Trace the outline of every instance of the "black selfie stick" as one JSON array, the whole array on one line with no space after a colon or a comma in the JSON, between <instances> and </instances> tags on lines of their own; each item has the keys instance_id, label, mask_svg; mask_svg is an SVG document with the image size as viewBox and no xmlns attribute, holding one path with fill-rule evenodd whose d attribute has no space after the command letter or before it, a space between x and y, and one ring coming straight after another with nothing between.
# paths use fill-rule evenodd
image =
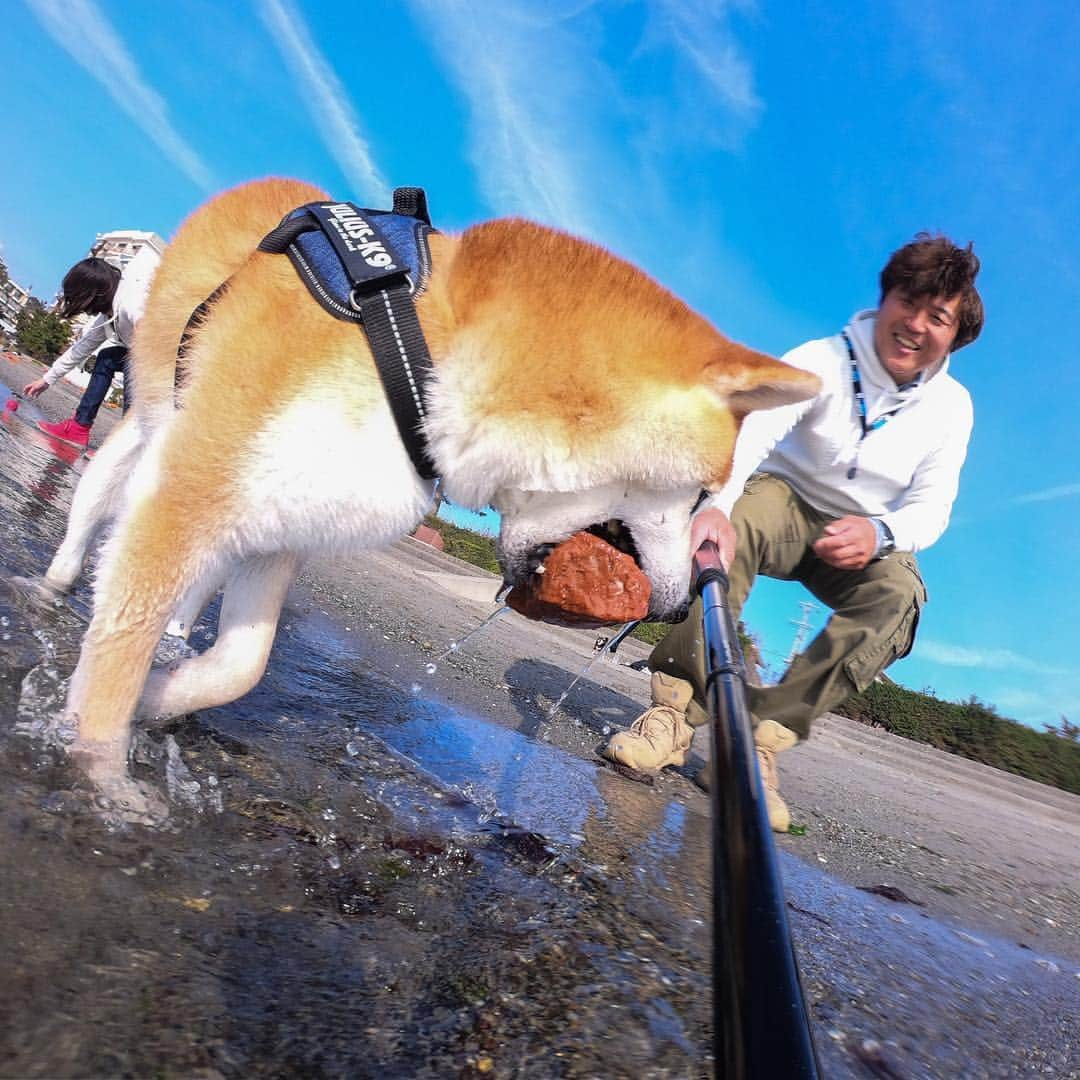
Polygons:
<instances>
[{"instance_id":1,"label":"black selfie stick","mask_svg":"<svg viewBox=\"0 0 1080 1080\"><path fill-rule=\"evenodd\" d=\"M733 1080L773 1077L817 1079L819 1072L785 909L785 902L755 752L745 692L745 667L727 600L728 579L715 544L707 541L694 556L694 587L702 599L708 701L712 738L713 901L714 905L713 950L714 1037L717 1077Z\"/></svg>"}]
</instances>

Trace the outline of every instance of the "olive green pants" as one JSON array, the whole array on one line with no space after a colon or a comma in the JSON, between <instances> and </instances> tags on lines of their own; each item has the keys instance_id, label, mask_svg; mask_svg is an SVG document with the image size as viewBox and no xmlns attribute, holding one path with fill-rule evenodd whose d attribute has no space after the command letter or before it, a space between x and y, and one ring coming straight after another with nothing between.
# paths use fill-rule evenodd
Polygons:
<instances>
[{"instance_id":1,"label":"olive green pants","mask_svg":"<svg viewBox=\"0 0 1080 1080\"><path fill-rule=\"evenodd\" d=\"M748 688L748 702L755 723L771 718L806 739L813 720L855 692L866 688L889 664L908 653L913 645L920 609L928 597L913 554L894 552L859 571L835 569L817 557L811 548L832 518L810 507L783 480L763 473L753 474L734 507L731 520L737 535L737 550L730 571L729 604L736 620L757 574L800 582L833 612L827 624L795 660L778 685ZM666 672L691 682L695 691L687 719L695 726L705 722L705 651L703 645L701 600L696 599L685 622L676 625L654 649L648 662L652 670Z\"/></svg>"}]
</instances>

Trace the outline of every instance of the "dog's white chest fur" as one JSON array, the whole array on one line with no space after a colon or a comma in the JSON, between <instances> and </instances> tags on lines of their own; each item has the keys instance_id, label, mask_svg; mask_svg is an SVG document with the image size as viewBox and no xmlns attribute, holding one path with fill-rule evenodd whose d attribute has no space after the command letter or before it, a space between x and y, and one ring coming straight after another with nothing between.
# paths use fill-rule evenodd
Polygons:
<instances>
[{"instance_id":1,"label":"dog's white chest fur","mask_svg":"<svg viewBox=\"0 0 1080 1080\"><path fill-rule=\"evenodd\" d=\"M248 448L241 489L247 520L240 524L245 546L268 552L285 548L302 553L331 550L352 551L383 545L412 530L431 502L433 483L420 480L411 464L387 405L380 401L358 422L341 411L340 403L325 395L297 399L280 415L269 420L257 440Z\"/></svg>"}]
</instances>

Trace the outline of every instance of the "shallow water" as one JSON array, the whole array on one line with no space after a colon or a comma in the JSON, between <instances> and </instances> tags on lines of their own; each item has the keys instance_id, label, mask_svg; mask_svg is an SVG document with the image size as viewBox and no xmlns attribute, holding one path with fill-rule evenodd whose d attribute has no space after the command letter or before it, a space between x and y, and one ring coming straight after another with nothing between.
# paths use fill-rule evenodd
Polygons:
<instances>
[{"instance_id":1,"label":"shallow water","mask_svg":"<svg viewBox=\"0 0 1080 1080\"><path fill-rule=\"evenodd\" d=\"M609 829L615 811L603 794L612 777L554 747L455 711L348 653L334 623L309 606L287 608L268 674L256 691L232 706L163 724L137 738L138 771L169 793L173 819L167 829L110 828L90 811L90 794L60 751L23 732L56 711L90 610L86 586L55 608L31 603L7 584L11 576L40 573L62 535L64 515L77 474L25 425L9 417L0 434L0 892L6 972L0 1010L0 1071L4 1076L149 1075L326 1076L404 1075L694 1075L706 1071L708 1032L707 940L701 920L664 904L664 852L688 839L680 824L657 814L652 793L615 782L619 817L632 822L635 801L643 803L646 833L634 852ZM213 609L192 636L194 647L205 646ZM629 859L633 873L609 875L608 863ZM678 940L674 950L657 945L660 933Z\"/></svg>"}]
</instances>

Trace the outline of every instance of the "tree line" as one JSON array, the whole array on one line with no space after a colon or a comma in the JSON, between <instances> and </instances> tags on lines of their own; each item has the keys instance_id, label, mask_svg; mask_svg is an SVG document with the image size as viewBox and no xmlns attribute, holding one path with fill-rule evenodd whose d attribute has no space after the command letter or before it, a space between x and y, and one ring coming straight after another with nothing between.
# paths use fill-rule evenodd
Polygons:
<instances>
[{"instance_id":1,"label":"tree line","mask_svg":"<svg viewBox=\"0 0 1080 1080\"><path fill-rule=\"evenodd\" d=\"M38 299L32 296L17 318L15 343L19 351L49 364L66 349L71 340L72 330L70 323L53 311L47 310Z\"/></svg>"},{"instance_id":2,"label":"tree line","mask_svg":"<svg viewBox=\"0 0 1080 1080\"><path fill-rule=\"evenodd\" d=\"M70 323L53 310L49 310L37 297L31 296L16 319L15 346L23 353L50 364L66 349L72 338L72 329ZM5 263L0 258L0 289L9 281L9 274Z\"/></svg>"},{"instance_id":3,"label":"tree line","mask_svg":"<svg viewBox=\"0 0 1080 1080\"><path fill-rule=\"evenodd\" d=\"M916 692L887 681L873 683L866 691L851 697L836 711L850 718L979 762L1075 793L1080 794L1080 727L1061 717L1061 725L1045 725L1045 730L1037 731L999 714L993 705L981 701L974 696L963 702L950 702L938 698L932 690Z\"/></svg>"}]
</instances>

